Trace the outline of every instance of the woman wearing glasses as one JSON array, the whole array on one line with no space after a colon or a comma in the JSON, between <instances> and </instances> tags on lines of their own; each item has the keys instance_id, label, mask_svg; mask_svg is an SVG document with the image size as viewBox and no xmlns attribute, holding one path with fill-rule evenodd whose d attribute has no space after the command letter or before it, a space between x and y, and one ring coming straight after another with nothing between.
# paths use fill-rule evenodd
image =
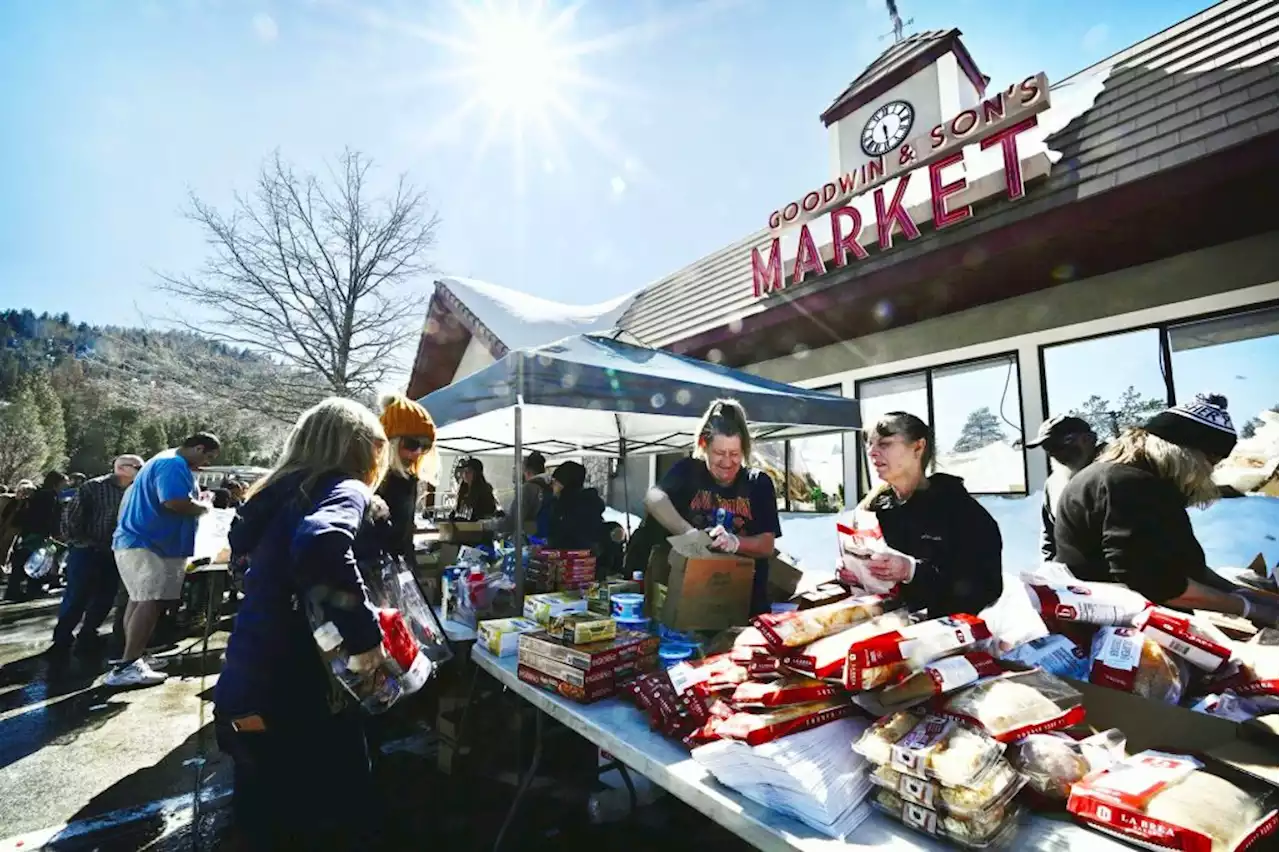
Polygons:
<instances>
[{"instance_id":1,"label":"woman wearing glasses","mask_svg":"<svg viewBox=\"0 0 1280 852\"><path fill-rule=\"evenodd\" d=\"M382 400L380 421L390 443L390 468L376 494L385 502L389 516L386 523L380 525L383 553L412 561L414 553L415 514L419 481L430 476L434 471L435 455L434 448L436 429L430 414L418 403L399 395L387 395Z\"/></svg>"}]
</instances>

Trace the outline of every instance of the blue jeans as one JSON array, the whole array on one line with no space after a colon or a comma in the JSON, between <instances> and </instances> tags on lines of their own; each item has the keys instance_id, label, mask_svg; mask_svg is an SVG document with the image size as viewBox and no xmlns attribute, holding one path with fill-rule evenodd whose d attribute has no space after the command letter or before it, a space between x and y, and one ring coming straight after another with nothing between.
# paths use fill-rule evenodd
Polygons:
<instances>
[{"instance_id":1,"label":"blue jeans","mask_svg":"<svg viewBox=\"0 0 1280 852\"><path fill-rule=\"evenodd\" d=\"M83 620L80 637L94 636L113 605L119 582L119 576L112 552L95 550L90 548L72 548L68 555L65 568L66 585L53 638L56 644L71 643L76 626Z\"/></svg>"}]
</instances>

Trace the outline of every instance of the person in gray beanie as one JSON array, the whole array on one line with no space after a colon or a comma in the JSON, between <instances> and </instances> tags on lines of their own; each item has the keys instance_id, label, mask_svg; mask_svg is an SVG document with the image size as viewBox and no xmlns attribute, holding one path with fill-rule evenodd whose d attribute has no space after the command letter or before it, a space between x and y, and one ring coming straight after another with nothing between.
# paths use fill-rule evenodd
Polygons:
<instances>
[{"instance_id":1,"label":"person in gray beanie","mask_svg":"<svg viewBox=\"0 0 1280 852\"><path fill-rule=\"evenodd\" d=\"M1208 394L1158 413L1140 428L1129 429L1102 452L1097 461L1070 479L1059 500L1055 529L1058 559L1082 580L1122 583L1156 603L1182 609L1200 609L1244 616L1260 625L1276 626L1277 616L1276 597L1231 583L1209 567L1186 510L1190 506L1208 506L1220 496L1212 475L1216 465L1232 452L1237 439L1224 396Z\"/></svg>"}]
</instances>

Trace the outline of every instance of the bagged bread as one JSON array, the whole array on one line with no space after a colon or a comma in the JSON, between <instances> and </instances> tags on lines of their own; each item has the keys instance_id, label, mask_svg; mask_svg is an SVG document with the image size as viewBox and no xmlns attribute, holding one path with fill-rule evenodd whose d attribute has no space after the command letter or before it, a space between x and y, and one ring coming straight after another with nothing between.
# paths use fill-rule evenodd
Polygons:
<instances>
[{"instance_id":1,"label":"bagged bread","mask_svg":"<svg viewBox=\"0 0 1280 852\"><path fill-rule=\"evenodd\" d=\"M865 561L875 554L886 553L892 550L886 543L877 517L874 512L858 509L841 515L837 520L837 535L839 554L837 577L842 583L876 594L887 594L896 586L895 582L878 579L865 568Z\"/></svg>"},{"instance_id":2,"label":"bagged bread","mask_svg":"<svg viewBox=\"0 0 1280 852\"><path fill-rule=\"evenodd\" d=\"M869 761L881 765L888 765L898 772L920 778L937 780L941 784L954 787L967 786L983 776L1000 757L1003 749L1001 745L983 733L955 720L931 714L922 717L914 714L904 713L882 719L866 731L853 748ZM903 730L908 719L915 722L911 727Z\"/></svg>"},{"instance_id":3,"label":"bagged bread","mask_svg":"<svg viewBox=\"0 0 1280 852\"><path fill-rule=\"evenodd\" d=\"M814 728L853 715L854 706L842 698L831 698L822 701L783 707L759 713L737 712L725 718L712 717L697 733L697 741L703 742L715 739L731 739L740 740L752 746L763 744L790 734Z\"/></svg>"},{"instance_id":4,"label":"bagged bread","mask_svg":"<svg viewBox=\"0 0 1280 852\"><path fill-rule=\"evenodd\" d=\"M749 682L739 684L732 694L731 703L738 708L753 708L774 707L809 703L836 697L839 693L838 687L816 679L796 676L791 676L771 683Z\"/></svg>"},{"instance_id":5,"label":"bagged bread","mask_svg":"<svg viewBox=\"0 0 1280 852\"><path fill-rule=\"evenodd\" d=\"M844 678L845 688L853 692L884 686L937 659L965 650L974 650L992 637L983 619L968 614L956 614L926 621L857 642L849 648Z\"/></svg>"},{"instance_id":6,"label":"bagged bread","mask_svg":"<svg viewBox=\"0 0 1280 852\"><path fill-rule=\"evenodd\" d=\"M1071 639L1061 634L1050 634L1016 646L1001 655L1001 659L1041 668L1056 676L1078 680L1087 680L1090 666L1090 656Z\"/></svg>"},{"instance_id":7,"label":"bagged bread","mask_svg":"<svg viewBox=\"0 0 1280 852\"><path fill-rule=\"evenodd\" d=\"M1135 628L1127 627L1104 627L1094 636L1089 682L1174 705L1180 700L1186 680L1175 661L1154 641Z\"/></svg>"},{"instance_id":8,"label":"bagged bread","mask_svg":"<svg viewBox=\"0 0 1280 852\"><path fill-rule=\"evenodd\" d=\"M1051 627L1054 622L1078 622L1102 626L1136 626L1151 604L1144 596L1124 586L1116 584L1076 581L1069 584L1055 583L1034 579L1024 584L1032 604Z\"/></svg>"},{"instance_id":9,"label":"bagged bread","mask_svg":"<svg viewBox=\"0 0 1280 852\"><path fill-rule=\"evenodd\" d=\"M889 764L878 766L870 778L877 786L892 790L906 801L963 818L974 818L991 808L1006 804L1026 782L1005 759L999 757L982 775L966 786L946 786L934 780L924 779L901 772Z\"/></svg>"},{"instance_id":10,"label":"bagged bread","mask_svg":"<svg viewBox=\"0 0 1280 852\"><path fill-rule=\"evenodd\" d=\"M842 679L850 649L859 642L908 627L910 623L910 617L906 610L896 610L875 617L832 635L791 651L782 658L786 667L799 673L822 679Z\"/></svg>"},{"instance_id":11,"label":"bagged bread","mask_svg":"<svg viewBox=\"0 0 1280 852\"><path fill-rule=\"evenodd\" d=\"M968 848L985 848L1003 845L1016 829L1020 809L1013 804L995 807L969 818L939 812L905 800L893 790L879 788L871 800L874 807L902 824L929 835L942 838Z\"/></svg>"},{"instance_id":12,"label":"bagged bread","mask_svg":"<svg viewBox=\"0 0 1280 852\"><path fill-rule=\"evenodd\" d=\"M909 705L973 684L982 678L999 675L1003 671L995 659L985 652L974 652L941 659L929 664L901 682L884 688L879 695L880 702L887 708Z\"/></svg>"},{"instance_id":13,"label":"bagged bread","mask_svg":"<svg viewBox=\"0 0 1280 852\"><path fill-rule=\"evenodd\" d=\"M1271 713L1280 712L1280 654L1274 645L1235 643L1233 650L1233 657L1224 668L1211 677L1208 688L1214 692L1231 692L1241 697L1250 698L1258 707L1275 708L1264 711Z\"/></svg>"},{"instance_id":14,"label":"bagged bread","mask_svg":"<svg viewBox=\"0 0 1280 852\"><path fill-rule=\"evenodd\" d=\"M1210 623L1199 621L1188 615L1160 607L1154 607L1147 613L1142 630L1143 634L1157 643L1168 653L1205 672L1211 673L1221 670L1232 657L1231 640Z\"/></svg>"},{"instance_id":15,"label":"bagged bread","mask_svg":"<svg viewBox=\"0 0 1280 852\"><path fill-rule=\"evenodd\" d=\"M1036 669L1024 672L1012 672L979 683L954 694L943 704L942 712L976 726L1000 742L1012 742L1033 733L1063 729L1084 720L1085 711L1081 694L1066 682L1041 670Z\"/></svg>"},{"instance_id":16,"label":"bagged bread","mask_svg":"<svg viewBox=\"0 0 1280 852\"><path fill-rule=\"evenodd\" d=\"M753 617L752 623L761 633L771 648L780 649L801 647L822 638L839 632L855 624L883 614L887 598L875 594L844 599L835 603L806 610L764 614Z\"/></svg>"},{"instance_id":17,"label":"bagged bread","mask_svg":"<svg viewBox=\"0 0 1280 852\"><path fill-rule=\"evenodd\" d=\"M1125 757L1126 736L1117 729L1109 729L1080 741L1060 731L1029 735L1010 747L1010 758L1015 768L1027 779L1029 787L1037 793L1052 799L1065 801L1073 785L1091 773L1108 767Z\"/></svg>"},{"instance_id":18,"label":"bagged bread","mask_svg":"<svg viewBox=\"0 0 1280 852\"><path fill-rule=\"evenodd\" d=\"M1101 830L1134 840L1150 847L1211 852L1238 852L1262 837L1276 834L1276 790L1271 784L1216 763L1209 766L1194 757L1149 750L1133 756L1074 785L1066 806L1069 812Z\"/></svg>"}]
</instances>

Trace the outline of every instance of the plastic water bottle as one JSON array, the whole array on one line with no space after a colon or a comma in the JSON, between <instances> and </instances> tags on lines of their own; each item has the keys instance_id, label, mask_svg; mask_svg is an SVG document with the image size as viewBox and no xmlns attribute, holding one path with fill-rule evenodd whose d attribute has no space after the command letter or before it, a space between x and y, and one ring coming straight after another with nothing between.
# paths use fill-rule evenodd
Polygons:
<instances>
[{"instance_id":1,"label":"plastic water bottle","mask_svg":"<svg viewBox=\"0 0 1280 852\"><path fill-rule=\"evenodd\" d=\"M366 711L372 714L380 713L391 707L404 693L403 684L380 667L368 672L355 672L349 665L350 656L346 651L341 634L333 622L326 622L313 631L313 636L330 671L350 694L358 700Z\"/></svg>"}]
</instances>

